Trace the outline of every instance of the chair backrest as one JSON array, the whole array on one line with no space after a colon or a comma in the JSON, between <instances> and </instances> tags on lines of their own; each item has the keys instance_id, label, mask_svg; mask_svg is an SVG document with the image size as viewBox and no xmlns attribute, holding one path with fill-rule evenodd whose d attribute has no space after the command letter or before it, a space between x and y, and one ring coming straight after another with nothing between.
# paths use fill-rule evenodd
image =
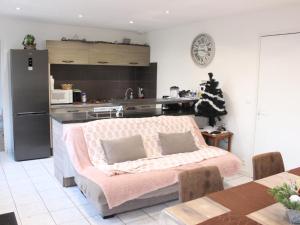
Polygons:
<instances>
[{"instance_id":1,"label":"chair backrest","mask_svg":"<svg viewBox=\"0 0 300 225\"><path fill-rule=\"evenodd\" d=\"M253 179L256 180L280 173L285 171L284 164L282 157L280 152L271 152L267 153L261 154L255 156L252 158L253 168Z\"/></svg>"},{"instance_id":2,"label":"chair backrest","mask_svg":"<svg viewBox=\"0 0 300 225\"><path fill-rule=\"evenodd\" d=\"M199 198L211 193L219 191L224 190L223 184L223 180L220 174L219 169L215 166L209 166L207 167L203 167L195 169L184 171L180 173L178 178L179 182L179 198L181 202L184 202Z\"/></svg>"}]
</instances>

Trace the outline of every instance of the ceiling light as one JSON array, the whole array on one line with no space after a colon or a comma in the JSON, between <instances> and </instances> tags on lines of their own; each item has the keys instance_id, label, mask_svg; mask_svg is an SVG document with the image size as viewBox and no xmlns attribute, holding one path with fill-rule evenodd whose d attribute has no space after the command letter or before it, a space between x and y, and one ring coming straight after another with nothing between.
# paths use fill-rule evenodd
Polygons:
<instances>
[{"instance_id":1,"label":"ceiling light","mask_svg":"<svg viewBox=\"0 0 300 225\"><path fill-rule=\"evenodd\" d=\"M16 7L17 12L18 11L22 9L20 7Z\"/></svg>"},{"instance_id":2,"label":"ceiling light","mask_svg":"<svg viewBox=\"0 0 300 225\"><path fill-rule=\"evenodd\" d=\"M135 22L131 20L131 21L128 22L131 24L133 24Z\"/></svg>"},{"instance_id":3,"label":"ceiling light","mask_svg":"<svg viewBox=\"0 0 300 225\"><path fill-rule=\"evenodd\" d=\"M168 10L165 11L166 14L170 14L170 11Z\"/></svg>"},{"instance_id":4,"label":"ceiling light","mask_svg":"<svg viewBox=\"0 0 300 225\"><path fill-rule=\"evenodd\" d=\"M83 15L82 14L78 14L78 18L83 18Z\"/></svg>"}]
</instances>

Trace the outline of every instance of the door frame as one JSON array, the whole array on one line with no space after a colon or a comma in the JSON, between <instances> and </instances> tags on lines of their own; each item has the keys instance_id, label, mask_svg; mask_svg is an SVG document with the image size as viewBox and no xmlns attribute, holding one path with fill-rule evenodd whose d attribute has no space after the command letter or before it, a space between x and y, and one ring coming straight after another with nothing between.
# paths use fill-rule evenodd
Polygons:
<instances>
[{"instance_id":1,"label":"door frame","mask_svg":"<svg viewBox=\"0 0 300 225\"><path fill-rule=\"evenodd\" d=\"M3 58L4 60L3 53L3 43L0 39L0 89L1 87L0 96L0 100L1 104L0 106L0 110L1 124L0 129L2 129L4 135L4 123L3 106L3 81L4 71L3 66L4 68ZM6 148L4 136L3 138L4 139L3 141L4 149L3 148L4 152ZM0 151L2 150L1 148Z\"/></svg>"},{"instance_id":2,"label":"door frame","mask_svg":"<svg viewBox=\"0 0 300 225\"><path fill-rule=\"evenodd\" d=\"M270 34L266 34L259 36L259 50L258 65L257 84L257 90L256 107L255 114L256 112L255 118L255 122L253 142L253 156L256 154L257 136L258 123L261 106L260 95L261 95L260 91L261 85L261 79L262 79L260 71L261 69L261 53L262 47L261 49L262 38L268 37L281 36L291 35L300 34L300 31L296 31L298 32L287 32Z\"/></svg>"}]
</instances>

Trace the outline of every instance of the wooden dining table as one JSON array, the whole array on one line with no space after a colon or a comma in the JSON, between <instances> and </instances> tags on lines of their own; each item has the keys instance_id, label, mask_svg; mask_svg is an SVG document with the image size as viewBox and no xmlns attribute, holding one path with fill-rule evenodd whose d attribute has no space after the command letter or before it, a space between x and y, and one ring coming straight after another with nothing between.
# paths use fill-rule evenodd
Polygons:
<instances>
[{"instance_id":1,"label":"wooden dining table","mask_svg":"<svg viewBox=\"0 0 300 225\"><path fill-rule=\"evenodd\" d=\"M286 212L288 211L281 204L276 202L269 192L269 189L284 184L282 183L300 182L300 167L295 169L258 180L254 181L218 192L210 194L204 197L170 207L163 210L161 214L160 221L160 225L290 225Z\"/></svg>"}]
</instances>

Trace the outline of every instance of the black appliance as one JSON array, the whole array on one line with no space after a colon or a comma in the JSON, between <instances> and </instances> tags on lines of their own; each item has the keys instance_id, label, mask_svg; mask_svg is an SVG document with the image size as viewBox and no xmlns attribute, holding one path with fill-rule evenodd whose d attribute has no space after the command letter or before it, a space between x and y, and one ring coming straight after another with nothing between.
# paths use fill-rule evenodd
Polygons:
<instances>
[{"instance_id":1,"label":"black appliance","mask_svg":"<svg viewBox=\"0 0 300 225\"><path fill-rule=\"evenodd\" d=\"M49 98L48 69L48 50L10 50L11 62L11 85L12 105L14 152L14 157L16 161L44 158L51 156L50 143Z\"/></svg>"}]
</instances>

